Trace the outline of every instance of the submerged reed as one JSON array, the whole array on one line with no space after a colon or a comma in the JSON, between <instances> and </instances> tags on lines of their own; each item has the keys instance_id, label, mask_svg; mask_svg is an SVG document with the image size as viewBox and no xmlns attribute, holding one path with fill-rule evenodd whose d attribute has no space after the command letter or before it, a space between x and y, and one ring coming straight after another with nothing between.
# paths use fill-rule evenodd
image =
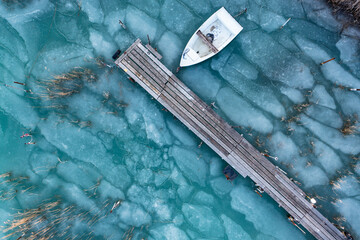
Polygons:
<instances>
[{"instance_id":1,"label":"submerged reed","mask_svg":"<svg viewBox=\"0 0 360 240\"><path fill-rule=\"evenodd\" d=\"M59 75L55 75L52 79L45 81L41 81L41 84L45 87L49 99L53 99L66 97L79 92L83 86L85 82L95 82L97 79L96 75L89 69L77 67L67 73Z\"/></svg>"},{"instance_id":2,"label":"submerged reed","mask_svg":"<svg viewBox=\"0 0 360 240\"><path fill-rule=\"evenodd\" d=\"M356 126L357 122L358 121L354 120L353 121L349 119L345 120L343 125L341 129L340 130L343 135L351 135L357 133L357 129L358 127Z\"/></svg>"},{"instance_id":3,"label":"submerged reed","mask_svg":"<svg viewBox=\"0 0 360 240\"><path fill-rule=\"evenodd\" d=\"M357 22L359 22L360 18L360 1L358 0L328 0L334 7L338 12L338 10L343 11L349 13L354 17L354 21Z\"/></svg>"}]
</instances>

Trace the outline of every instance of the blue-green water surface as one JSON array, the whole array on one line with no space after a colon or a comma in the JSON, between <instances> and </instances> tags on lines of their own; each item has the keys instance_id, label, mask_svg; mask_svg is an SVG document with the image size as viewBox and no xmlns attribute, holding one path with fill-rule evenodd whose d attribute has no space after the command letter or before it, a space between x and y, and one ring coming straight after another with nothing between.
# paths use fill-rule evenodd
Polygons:
<instances>
[{"instance_id":1,"label":"blue-green water surface","mask_svg":"<svg viewBox=\"0 0 360 240\"><path fill-rule=\"evenodd\" d=\"M205 144L168 112L138 85L128 80L127 75L113 64L111 57L117 49L125 50L139 37L145 44L149 39L163 57L163 63L175 73L182 51L194 31L214 12L223 6L233 15L247 9L237 20L245 28L226 48L213 58L195 66L181 69L177 76L262 152L278 158L272 161L297 181L308 195L317 199L318 210L333 222L344 227L356 237L360 237L360 204L359 165L360 137L357 130L360 101L359 94L349 88L360 88L359 40L360 30L348 24L351 19L340 14L335 15L324 0L107 0L37 0L21 1L3 0L0 4L0 172L0 217L3 229L0 235L10 239L176 239L313 239L309 233L304 234L287 220L286 212L265 194L261 196L254 192L254 185L251 180L239 177L233 182L227 181L222 172L226 164ZM320 65L320 63L335 57L333 61ZM120 19L127 29L119 24ZM27 133L32 136L19 137Z\"/></svg>"}]
</instances>

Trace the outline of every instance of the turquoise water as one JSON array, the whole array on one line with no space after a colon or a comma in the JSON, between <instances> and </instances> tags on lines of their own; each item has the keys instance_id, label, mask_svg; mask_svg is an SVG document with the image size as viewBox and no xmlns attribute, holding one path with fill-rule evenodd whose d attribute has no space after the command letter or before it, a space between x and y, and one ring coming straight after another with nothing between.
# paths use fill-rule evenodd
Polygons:
<instances>
[{"instance_id":1,"label":"turquoise water","mask_svg":"<svg viewBox=\"0 0 360 240\"><path fill-rule=\"evenodd\" d=\"M191 89L209 104L214 103L214 109L261 151L277 157L278 161L271 160L302 185L302 189L317 200L318 210L333 222L342 225L356 237L360 236L359 213L360 205L359 165L360 139L357 131L360 101L359 94L348 89L359 88L360 66L358 59L360 30L348 25L346 16L332 14L332 10L324 1L302 0L210 0L192 1L188 0L58 1L35 0L31 1L2 1L0 7L0 140L0 191L0 214L3 230L0 234L9 238L44 239L313 239L309 233L304 234L286 220L286 212L279 208L270 197L256 195L252 181L239 177L230 184L221 173L226 164L218 156L136 84L132 83L120 69L113 67L111 56L118 49L125 50L138 37L147 43L147 35L163 57L164 64L174 72L178 66L181 53L191 34L215 11L223 5L233 16L246 8L248 12L237 18L244 29L232 43L215 57L198 65L183 69L177 74ZM119 19L127 26L125 30L118 24ZM19 137L28 132L32 137ZM334 57L332 62L319 64ZM280 31L280 26L291 19ZM36 144L25 145L31 141Z\"/></svg>"}]
</instances>

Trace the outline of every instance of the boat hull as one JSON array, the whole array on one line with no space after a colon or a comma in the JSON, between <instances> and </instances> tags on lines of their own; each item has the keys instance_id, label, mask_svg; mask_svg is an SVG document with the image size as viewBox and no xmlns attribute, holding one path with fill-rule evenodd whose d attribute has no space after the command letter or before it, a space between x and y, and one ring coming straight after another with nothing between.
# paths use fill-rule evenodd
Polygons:
<instances>
[{"instance_id":1,"label":"boat hull","mask_svg":"<svg viewBox=\"0 0 360 240\"><path fill-rule=\"evenodd\" d=\"M226 10L224 7L222 7L203 23L192 36L186 46L183 52L181 57L180 66L183 67L190 66L199 63L208 59L215 55L228 45L240 32L243 28Z\"/></svg>"}]
</instances>

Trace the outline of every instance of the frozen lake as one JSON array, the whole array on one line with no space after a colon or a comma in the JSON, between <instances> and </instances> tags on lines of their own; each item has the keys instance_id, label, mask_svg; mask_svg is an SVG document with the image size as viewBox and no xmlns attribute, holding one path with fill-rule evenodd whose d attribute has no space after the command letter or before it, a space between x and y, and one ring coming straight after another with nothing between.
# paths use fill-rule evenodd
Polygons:
<instances>
[{"instance_id":1,"label":"frozen lake","mask_svg":"<svg viewBox=\"0 0 360 240\"><path fill-rule=\"evenodd\" d=\"M174 72L179 64L181 52L194 31L214 12L223 5L233 16L247 8L247 12L236 18L244 29L226 48L213 58L195 66L181 69L177 76L235 128L260 151L279 159L272 162L288 173L309 196L317 199L318 210L333 223L343 226L356 237L360 238L360 164L359 160L360 142L358 117L360 113L360 93L349 89L360 88L360 73L359 52L360 30L349 25L346 16L333 15L331 8L322 0L93 0L82 1L62 0L55 1L34 0L30 1L1 1L0 6L0 133L0 217L3 229L0 233L0 237L38 239L177 239L314 239L309 233L304 234L288 221L286 213L267 195L260 197L255 191L251 180L239 177L230 183L221 172L227 164L169 113L139 86L131 82L121 70L114 67L111 57L117 49L126 50L139 36L145 44L149 35L152 44L163 56L163 63ZM120 19L127 29L119 24Z\"/></svg>"}]
</instances>

